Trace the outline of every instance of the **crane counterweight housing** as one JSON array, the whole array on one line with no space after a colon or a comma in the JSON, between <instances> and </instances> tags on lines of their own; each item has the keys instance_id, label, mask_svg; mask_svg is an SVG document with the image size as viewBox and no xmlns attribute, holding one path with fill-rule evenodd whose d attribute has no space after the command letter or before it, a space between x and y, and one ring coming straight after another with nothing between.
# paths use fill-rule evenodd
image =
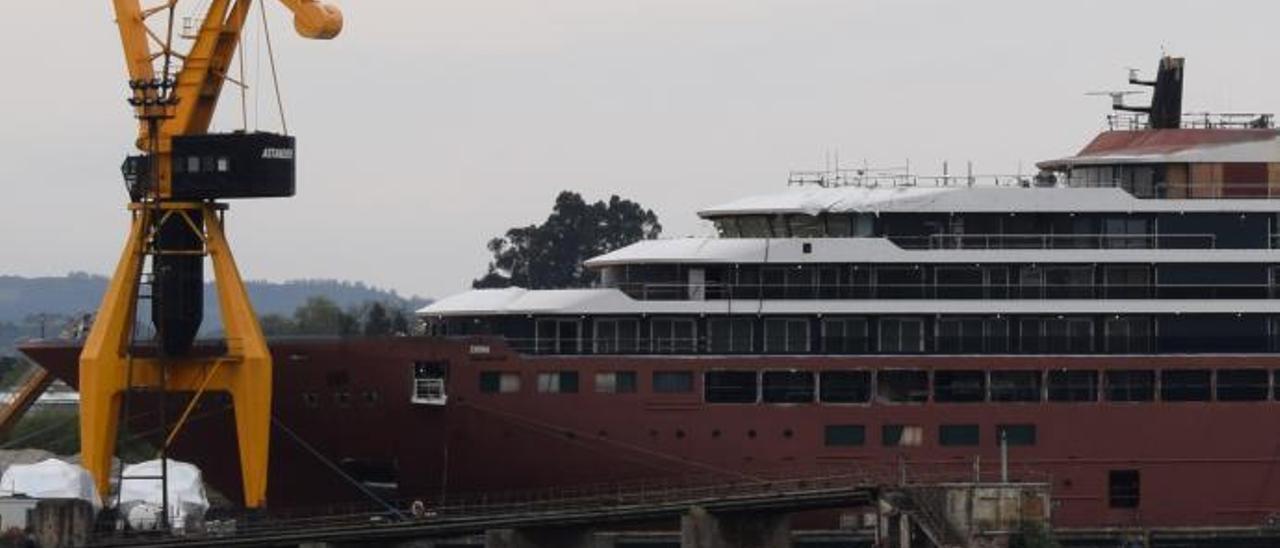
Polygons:
<instances>
[{"instance_id":1,"label":"crane counterweight housing","mask_svg":"<svg viewBox=\"0 0 1280 548\"><path fill-rule=\"evenodd\" d=\"M295 194L295 165L296 149L294 137L272 133L254 132L177 136L173 137L172 162L172 194L175 199L216 199L290 197Z\"/></svg>"}]
</instances>

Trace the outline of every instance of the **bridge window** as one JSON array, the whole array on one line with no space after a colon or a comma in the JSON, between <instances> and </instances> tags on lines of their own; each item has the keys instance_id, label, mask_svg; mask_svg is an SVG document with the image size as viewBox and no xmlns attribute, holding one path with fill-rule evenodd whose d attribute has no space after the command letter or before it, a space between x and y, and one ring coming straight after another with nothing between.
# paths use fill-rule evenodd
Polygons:
<instances>
[{"instance_id":1,"label":"bridge window","mask_svg":"<svg viewBox=\"0 0 1280 548\"><path fill-rule=\"evenodd\" d=\"M809 351L809 320L804 318L770 318L765 320L764 325L765 342L764 351L768 353L805 353Z\"/></svg>"},{"instance_id":2,"label":"bridge window","mask_svg":"<svg viewBox=\"0 0 1280 548\"><path fill-rule=\"evenodd\" d=\"M693 392L693 376L692 372L686 371L655 371L652 376L653 392L658 393L672 394L675 393L688 393Z\"/></svg>"},{"instance_id":3,"label":"bridge window","mask_svg":"<svg viewBox=\"0 0 1280 548\"><path fill-rule=\"evenodd\" d=\"M537 387L539 393L578 393L579 381L578 373L573 371L562 371L560 372L549 372L539 373L537 379L538 382Z\"/></svg>"},{"instance_id":4,"label":"bridge window","mask_svg":"<svg viewBox=\"0 0 1280 548\"><path fill-rule=\"evenodd\" d=\"M980 429L978 425L966 424L962 425L942 425L939 429L939 444L942 446L974 446L979 445L980 439Z\"/></svg>"},{"instance_id":5,"label":"bridge window","mask_svg":"<svg viewBox=\"0 0 1280 548\"><path fill-rule=\"evenodd\" d=\"M983 402L986 397L986 375L984 371L978 370L969 370L965 371L934 371L934 401L946 403L964 403Z\"/></svg>"},{"instance_id":6,"label":"bridge window","mask_svg":"<svg viewBox=\"0 0 1280 548\"><path fill-rule=\"evenodd\" d=\"M753 351L755 319L750 318L710 318L708 322L708 334L710 351L714 353L732 353L749 352Z\"/></svg>"},{"instance_id":7,"label":"bridge window","mask_svg":"<svg viewBox=\"0 0 1280 548\"><path fill-rule=\"evenodd\" d=\"M1211 396L1211 370L1163 370L1160 374L1160 386L1161 400L1172 402L1195 401L1209 401Z\"/></svg>"},{"instance_id":8,"label":"bridge window","mask_svg":"<svg viewBox=\"0 0 1280 548\"><path fill-rule=\"evenodd\" d=\"M864 425L828 425L825 427L824 438L825 445L829 447L845 447L860 446L864 445L866 434Z\"/></svg>"},{"instance_id":9,"label":"bridge window","mask_svg":"<svg viewBox=\"0 0 1280 548\"><path fill-rule=\"evenodd\" d=\"M1098 372L1090 370L1054 370L1047 373L1047 386L1048 400L1054 402L1095 402L1098 398Z\"/></svg>"},{"instance_id":10,"label":"bridge window","mask_svg":"<svg viewBox=\"0 0 1280 548\"><path fill-rule=\"evenodd\" d=\"M995 441L997 446L1003 442L1010 446L1032 446L1036 444L1037 436L1036 424L1005 424L996 426L997 436Z\"/></svg>"},{"instance_id":11,"label":"bridge window","mask_svg":"<svg viewBox=\"0 0 1280 548\"><path fill-rule=\"evenodd\" d=\"M918 353L923 351L924 345L924 321L920 318L882 318L879 323L879 348L881 353Z\"/></svg>"},{"instance_id":12,"label":"bridge window","mask_svg":"<svg viewBox=\"0 0 1280 548\"><path fill-rule=\"evenodd\" d=\"M880 401L892 403L922 403L928 400L929 388L927 371L913 370L881 370L877 376L877 396Z\"/></svg>"},{"instance_id":13,"label":"bridge window","mask_svg":"<svg viewBox=\"0 0 1280 548\"><path fill-rule=\"evenodd\" d=\"M1108 477L1108 499L1110 508L1122 508L1126 509L1140 507L1140 472L1136 470L1110 470Z\"/></svg>"},{"instance_id":14,"label":"bridge window","mask_svg":"<svg viewBox=\"0 0 1280 548\"><path fill-rule=\"evenodd\" d=\"M1111 370L1105 372L1104 380L1106 385L1106 400L1116 402L1142 402L1153 401L1155 396L1155 372L1150 370Z\"/></svg>"},{"instance_id":15,"label":"bridge window","mask_svg":"<svg viewBox=\"0 0 1280 548\"><path fill-rule=\"evenodd\" d=\"M813 371L764 371L761 376L762 391L763 401L767 403L810 403L814 401L815 392Z\"/></svg>"},{"instance_id":16,"label":"bridge window","mask_svg":"<svg viewBox=\"0 0 1280 548\"><path fill-rule=\"evenodd\" d=\"M755 403L759 401L758 374L754 371L707 371L704 377L704 393L705 401L709 403Z\"/></svg>"},{"instance_id":17,"label":"bridge window","mask_svg":"<svg viewBox=\"0 0 1280 548\"><path fill-rule=\"evenodd\" d=\"M623 393L634 393L637 389L637 374L633 371L620 371L618 372L604 372L595 374L595 392L600 393L616 394Z\"/></svg>"},{"instance_id":18,"label":"bridge window","mask_svg":"<svg viewBox=\"0 0 1280 548\"><path fill-rule=\"evenodd\" d=\"M1011 370L1013 371L990 371L990 399L994 402L1039 402L1041 398L1041 373L1036 371Z\"/></svg>"},{"instance_id":19,"label":"bridge window","mask_svg":"<svg viewBox=\"0 0 1280 548\"><path fill-rule=\"evenodd\" d=\"M695 351L696 345L696 329L694 320L689 318L653 318L650 323L652 333L653 351L659 353L691 353Z\"/></svg>"},{"instance_id":20,"label":"bridge window","mask_svg":"<svg viewBox=\"0 0 1280 548\"><path fill-rule=\"evenodd\" d=\"M882 427L882 445L889 447L917 447L922 444L923 436L923 431L922 427L914 425L909 425L887 424Z\"/></svg>"},{"instance_id":21,"label":"bridge window","mask_svg":"<svg viewBox=\"0 0 1280 548\"><path fill-rule=\"evenodd\" d=\"M823 371L819 373L820 401L827 403L866 403L870 401L871 393L871 371Z\"/></svg>"},{"instance_id":22,"label":"bridge window","mask_svg":"<svg viewBox=\"0 0 1280 548\"><path fill-rule=\"evenodd\" d=\"M1237 401L1262 401L1268 399L1270 390L1267 371L1262 369L1226 369L1217 371L1216 397L1218 401L1232 402Z\"/></svg>"},{"instance_id":23,"label":"bridge window","mask_svg":"<svg viewBox=\"0 0 1280 548\"><path fill-rule=\"evenodd\" d=\"M823 352L836 354L867 353L869 348L868 323L865 318L846 318L823 318L822 323L822 336Z\"/></svg>"},{"instance_id":24,"label":"bridge window","mask_svg":"<svg viewBox=\"0 0 1280 548\"><path fill-rule=\"evenodd\" d=\"M636 353L638 348L639 321L635 319L613 318L600 318L595 320L594 352L599 353Z\"/></svg>"}]
</instances>

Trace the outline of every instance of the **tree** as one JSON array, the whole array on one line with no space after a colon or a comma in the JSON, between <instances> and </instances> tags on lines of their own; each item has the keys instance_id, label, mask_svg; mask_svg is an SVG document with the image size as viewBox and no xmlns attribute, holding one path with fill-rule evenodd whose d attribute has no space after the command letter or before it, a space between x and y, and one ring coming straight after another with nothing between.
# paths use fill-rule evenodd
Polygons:
<instances>
[{"instance_id":1,"label":"tree","mask_svg":"<svg viewBox=\"0 0 1280 548\"><path fill-rule=\"evenodd\" d=\"M260 319L260 325L264 335L271 336L289 335L297 332L297 326L294 321L287 317L279 314L270 313L263 315Z\"/></svg>"},{"instance_id":2,"label":"tree","mask_svg":"<svg viewBox=\"0 0 1280 548\"><path fill-rule=\"evenodd\" d=\"M631 244L642 239L658 238L662 229L655 213L634 202L613 195L607 202L586 203L578 193L563 190L558 196L552 212L543 224L512 228L503 236L490 240L487 246L493 257L484 276L473 281L473 288L488 288L516 286L532 289L559 288L590 285L596 274L583 266L585 260Z\"/></svg>"},{"instance_id":3,"label":"tree","mask_svg":"<svg viewBox=\"0 0 1280 548\"><path fill-rule=\"evenodd\" d=\"M405 336L410 334L410 324L408 316L404 310L400 309L396 309L392 317L392 333L398 335Z\"/></svg>"},{"instance_id":4,"label":"tree","mask_svg":"<svg viewBox=\"0 0 1280 548\"><path fill-rule=\"evenodd\" d=\"M352 334L356 332L355 326L358 322L352 315L342 310L338 305L328 298L320 296L315 296L307 299L306 303L296 309L294 313L294 323L298 334L309 335L341 335Z\"/></svg>"},{"instance_id":5,"label":"tree","mask_svg":"<svg viewBox=\"0 0 1280 548\"><path fill-rule=\"evenodd\" d=\"M375 301L370 304L365 314L364 331L365 336L379 336L391 334L392 329L392 323L386 309L380 302Z\"/></svg>"}]
</instances>

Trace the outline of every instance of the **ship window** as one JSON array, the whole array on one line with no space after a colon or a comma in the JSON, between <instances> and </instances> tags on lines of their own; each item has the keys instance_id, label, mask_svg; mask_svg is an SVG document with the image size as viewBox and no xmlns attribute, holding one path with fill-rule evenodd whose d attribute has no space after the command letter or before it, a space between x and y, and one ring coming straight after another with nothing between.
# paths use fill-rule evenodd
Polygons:
<instances>
[{"instance_id":1,"label":"ship window","mask_svg":"<svg viewBox=\"0 0 1280 548\"><path fill-rule=\"evenodd\" d=\"M652 376L653 391L656 393L688 393L693 391L693 376L692 372L686 371L655 371Z\"/></svg>"},{"instance_id":2,"label":"ship window","mask_svg":"<svg viewBox=\"0 0 1280 548\"><path fill-rule=\"evenodd\" d=\"M1011 371L991 371L990 376L990 399L994 402L1039 402L1041 398L1041 374L1037 371L1028 371L1015 370Z\"/></svg>"},{"instance_id":3,"label":"ship window","mask_svg":"<svg viewBox=\"0 0 1280 548\"><path fill-rule=\"evenodd\" d=\"M1090 370L1054 370L1048 372L1047 381L1048 400L1054 402L1093 402L1098 400L1098 372Z\"/></svg>"},{"instance_id":4,"label":"ship window","mask_svg":"<svg viewBox=\"0 0 1280 548\"><path fill-rule=\"evenodd\" d=\"M1230 370L1217 370L1216 396L1218 401L1258 401L1267 400L1270 392L1267 371L1262 369L1230 369Z\"/></svg>"},{"instance_id":5,"label":"ship window","mask_svg":"<svg viewBox=\"0 0 1280 548\"><path fill-rule=\"evenodd\" d=\"M1003 424L996 427L997 436L995 441L998 447L1003 442L1010 446L1032 446L1036 444L1037 436L1036 424Z\"/></svg>"},{"instance_id":6,"label":"ship window","mask_svg":"<svg viewBox=\"0 0 1280 548\"><path fill-rule=\"evenodd\" d=\"M594 352L599 353L633 353L638 350L637 345L639 325L639 321L634 319L608 318L600 318L595 320Z\"/></svg>"},{"instance_id":7,"label":"ship window","mask_svg":"<svg viewBox=\"0 0 1280 548\"><path fill-rule=\"evenodd\" d=\"M1131 299L1150 298L1151 270L1146 266L1113 265L1104 267L1105 297L1112 299Z\"/></svg>"},{"instance_id":8,"label":"ship window","mask_svg":"<svg viewBox=\"0 0 1280 548\"><path fill-rule=\"evenodd\" d=\"M520 377L519 373L504 372L491 372L488 371L480 373L480 391L483 393L512 393L519 392L520 388Z\"/></svg>"},{"instance_id":9,"label":"ship window","mask_svg":"<svg viewBox=\"0 0 1280 548\"><path fill-rule=\"evenodd\" d=\"M1056 266L1044 268L1045 298L1091 298L1093 285L1093 268L1089 266Z\"/></svg>"},{"instance_id":10,"label":"ship window","mask_svg":"<svg viewBox=\"0 0 1280 548\"><path fill-rule=\"evenodd\" d=\"M578 393L579 379L577 372L569 371L562 371L560 372L547 372L539 373L537 379L537 388L539 393Z\"/></svg>"},{"instance_id":11,"label":"ship window","mask_svg":"<svg viewBox=\"0 0 1280 548\"><path fill-rule=\"evenodd\" d=\"M1152 239L1147 236L1150 232L1150 219L1133 216L1109 217L1103 220L1103 226L1105 234L1104 241L1105 246L1109 248L1146 248L1151 247Z\"/></svg>"},{"instance_id":12,"label":"ship window","mask_svg":"<svg viewBox=\"0 0 1280 548\"><path fill-rule=\"evenodd\" d=\"M935 402L954 403L964 403L981 402L985 400L986 392L986 379L984 371L976 370L969 370L965 371L934 371L933 396Z\"/></svg>"},{"instance_id":13,"label":"ship window","mask_svg":"<svg viewBox=\"0 0 1280 548\"><path fill-rule=\"evenodd\" d=\"M767 403L810 403L814 401L815 392L813 371L766 371L761 374L762 393L763 401Z\"/></svg>"},{"instance_id":14,"label":"ship window","mask_svg":"<svg viewBox=\"0 0 1280 548\"><path fill-rule=\"evenodd\" d=\"M1106 400L1116 402L1140 402L1153 401L1155 396L1155 372L1150 370L1108 370L1104 375Z\"/></svg>"},{"instance_id":15,"label":"ship window","mask_svg":"<svg viewBox=\"0 0 1280 548\"><path fill-rule=\"evenodd\" d=\"M1140 472L1136 470L1110 470L1108 477L1108 499L1110 508L1137 508L1140 504Z\"/></svg>"},{"instance_id":16,"label":"ship window","mask_svg":"<svg viewBox=\"0 0 1280 548\"><path fill-rule=\"evenodd\" d=\"M839 354L852 353L866 353L868 349L868 321L864 318L824 318L822 322L822 331L823 351L827 353Z\"/></svg>"},{"instance_id":17,"label":"ship window","mask_svg":"<svg viewBox=\"0 0 1280 548\"><path fill-rule=\"evenodd\" d=\"M364 392L365 403L370 406L375 406L380 399L380 393L374 390L369 390Z\"/></svg>"},{"instance_id":18,"label":"ship window","mask_svg":"<svg viewBox=\"0 0 1280 548\"><path fill-rule=\"evenodd\" d=\"M922 298L925 280L924 276L925 270L918 267L878 267L874 269L875 281L875 298Z\"/></svg>"},{"instance_id":19,"label":"ship window","mask_svg":"<svg viewBox=\"0 0 1280 548\"><path fill-rule=\"evenodd\" d=\"M1160 392L1162 401L1176 402L1189 401L1209 401L1211 396L1211 370L1178 370L1163 370L1160 374Z\"/></svg>"},{"instance_id":20,"label":"ship window","mask_svg":"<svg viewBox=\"0 0 1280 548\"><path fill-rule=\"evenodd\" d=\"M225 173L230 171L230 161L228 157L218 157L216 161L216 168L217 172L221 173Z\"/></svg>"},{"instance_id":21,"label":"ship window","mask_svg":"<svg viewBox=\"0 0 1280 548\"><path fill-rule=\"evenodd\" d=\"M767 217L758 215L738 217L738 227L742 237L751 238L766 238L770 236L770 232L769 221Z\"/></svg>"},{"instance_id":22,"label":"ship window","mask_svg":"<svg viewBox=\"0 0 1280 548\"><path fill-rule=\"evenodd\" d=\"M1107 318L1104 326L1106 335L1107 352L1114 354L1133 353L1149 353L1152 349L1152 339L1151 318L1140 316Z\"/></svg>"},{"instance_id":23,"label":"ship window","mask_svg":"<svg viewBox=\"0 0 1280 548\"><path fill-rule=\"evenodd\" d=\"M939 429L939 444L942 446L975 446L980 444L980 429L978 425L966 424L964 425L941 425Z\"/></svg>"},{"instance_id":24,"label":"ship window","mask_svg":"<svg viewBox=\"0 0 1280 548\"><path fill-rule=\"evenodd\" d=\"M754 371L707 371L704 378L704 398L709 403L755 403L759 400L758 391L758 374Z\"/></svg>"},{"instance_id":25,"label":"ship window","mask_svg":"<svg viewBox=\"0 0 1280 548\"><path fill-rule=\"evenodd\" d=\"M186 172L191 173L196 173L200 172L200 158L196 156L191 156L186 158L186 162L187 166Z\"/></svg>"},{"instance_id":26,"label":"ship window","mask_svg":"<svg viewBox=\"0 0 1280 548\"><path fill-rule=\"evenodd\" d=\"M751 318L712 318L708 320L708 335L710 352L717 353L732 353L751 352L753 348L755 320Z\"/></svg>"},{"instance_id":27,"label":"ship window","mask_svg":"<svg viewBox=\"0 0 1280 548\"><path fill-rule=\"evenodd\" d=\"M798 214L788 216L791 237L823 237L824 233L822 220L818 217L809 215Z\"/></svg>"},{"instance_id":28,"label":"ship window","mask_svg":"<svg viewBox=\"0 0 1280 548\"><path fill-rule=\"evenodd\" d=\"M935 268L935 277L937 297L945 299L978 299L984 297L984 271L981 267L973 266L947 266Z\"/></svg>"},{"instance_id":29,"label":"ship window","mask_svg":"<svg viewBox=\"0 0 1280 548\"><path fill-rule=\"evenodd\" d=\"M659 353L691 353L695 351L696 345L696 329L694 320L687 318L653 318L651 323L653 350Z\"/></svg>"},{"instance_id":30,"label":"ship window","mask_svg":"<svg viewBox=\"0 0 1280 548\"><path fill-rule=\"evenodd\" d=\"M1019 323L1021 334L1021 351L1031 353L1088 353L1093 351L1093 322L1091 318L1069 317L1058 317L1056 318L1024 318Z\"/></svg>"},{"instance_id":31,"label":"ship window","mask_svg":"<svg viewBox=\"0 0 1280 548\"><path fill-rule=\"evenodd\" d=\"M349 392L343 391L334 394L334 399L336 404L340 407L346 408L350 406L350 401L351 397Z\"/></svg>"},{"instance_id":32,"label":"ship window","mask_svg":"<svg viewBox=\"0 0 1280 548\"><path fill-rule=\"evenodd\" d=\"M924 341L923 333L924 323L923 319L917 318L882 318L879 323L879 347L881 353L918 353L923 351Z\"/></svg>"},{"instance_id":33,"label":"ship window","mask_svg":"<svg viewBox=\"0 0 1280 548\"><path fill-rule=\"evenodd\" d=\"M536 335L537 339L536 346L539 353L572 354L578 353L580 349L580 322L575 319L556 319L539 319L536 323Z\"/></svg>"},{"instance_id":34,"label":"ship window","mask_svg":"<svg viewBox=\"0 0 1280 548\"><path fill-rule=\"evenodd\" d=\"M634 393L637 389L637 374L633 371L621 371L617 372L595 373L595 391L598 393L608 393L612 394L625 393Z\"/></svg>"},{"instance_id":35,"label":"ship window","mask_svg":"<svg viewBox=\"0 0 1280 548\"><path fill-rule=\"evenodd\" d=\"M315 408L319 407L319 395L313 392L308 392L303 394L303 401L305 406L309 408Z\"/></svg>"},{"instance_id":36,"label":"ship window","mask_svg":"<svg viewBox=\"0 0 1280 548\"><path fill-rule=\"evenodd\" d=\"M737 218L733 217L724 217L715 219L715 225L721 238L737 238L741 236L741 233L738 227Z\"/></svg>"},{"instance_id":37,"label":"ship window","mask_svg":"<svg viewBox=\"0 0 1280 548\"><path fill-rule=\"evenodd\" d=\"M922 444L923 436L923 431L922 427L913 425L905 425L887 424L882 427L882 445L889 447L917 447Z\"/></svg>"},{"instance_id":38,"label":"ship window","mask_svg":"<svg viewBox=\"0 0 1280 548\"><path fill-rule=\"evenodd\" d=\"M938 319L936 323L936 345L939 353L957 354L1007 351L1007 321L1002 318L982 318L948 317Z\"/></svg>"},{"instance_id":39,"label":"ship window","mask_svg":"<svg viewBox=\"0 0 1280 548\"><path fill-rule=\"evenodd\" d=\"M841 237L848 237L852 235L852 228L850 218L848 214L827 213L823 215L826 226L826 236L834 238Z\"/></svg>"},{"instance_id":40,"label":"ship window","mask_svg":"<svg viewBox=\"0 0 1280 548\"><path fill-rule=\"evenodd\" d=\"M928 375L926 371L912 370L881 370L877 376L877 399L882 402L899 403L922 403L928 401Z\"/></svg>"},{"instance_id":41,"label":"ship window","mask_svg":"<svg viewBox=\"0 0 1280 548\"><path fill-rule=\"evenodd\" d=\"M827 403L866 403L870 401L871 393L871 371L823 371L819 373L820 401Z\"/></svg>"},{"instance_id":42,"label":"ship window","mask_svg":"<svg viewBox=\"0 0 1280 548\"><path fill-rule=\"evenodd\" d=\"M825 445L829 447L843 447L860 446L864 445L866 434L864 425L828 425L825 427L824 438Z\"/></svg>"},{"instance_id":43,"label":"ship window","mask_svg":"<svg viewBox=\"0 0 1280 548\"><path fill-rule=\"evenodd\" d=\"M801 318L769 318L764 321L764 352L769 353L804 353L809 351L809 323L807 319Z\"/></svg>"}]
</instances>

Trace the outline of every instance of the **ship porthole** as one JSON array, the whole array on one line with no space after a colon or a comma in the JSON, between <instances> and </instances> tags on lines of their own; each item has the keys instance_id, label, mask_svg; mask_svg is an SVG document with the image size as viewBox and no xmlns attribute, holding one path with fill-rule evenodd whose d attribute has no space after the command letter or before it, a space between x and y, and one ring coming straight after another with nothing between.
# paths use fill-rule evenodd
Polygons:
<instances>
[{"instance_id":1,"label":"ship porthole","mask_svg":"<svg viewBox=\"0 0 1280 548\"><path fill-rule=\"evenodd\" d=\"M793 438L794 434L793 430L789 429L787 429L783 431L783 436L788 439Z\"/></svg>"},{"instance_id":2,"label":"ship porthole","mask_svg":"<svg viewBox=\"0 0 1280 548\"><path fill-rule=\"evenodd\" d=\"M757 435L757 433L753 428L752 430L748 430L747 434L748 438L754 439Z\"/></svg>"},{"instance_id":3,"label":"ship porthole","mask_svg":"<svg viewBox=\"0 0 1280 548\"><path fill-rule=\"evenodd\" d=\"M714 438L718 438L717 439L721 437L722 433L719 429L716 429L711 432L711 436Z\"/></svg>"},{"instance_id":4,"label":"ship porthole","mask_svg":"<svg viewBox=\"0 0 1280 548\"><path fill-rule=\"evenodd\" d=\"M685 436L685 432L682 430L677 429L679 430L676 430L675 435L677 439L683 439Z\"/></svg>"}]
</instances>

